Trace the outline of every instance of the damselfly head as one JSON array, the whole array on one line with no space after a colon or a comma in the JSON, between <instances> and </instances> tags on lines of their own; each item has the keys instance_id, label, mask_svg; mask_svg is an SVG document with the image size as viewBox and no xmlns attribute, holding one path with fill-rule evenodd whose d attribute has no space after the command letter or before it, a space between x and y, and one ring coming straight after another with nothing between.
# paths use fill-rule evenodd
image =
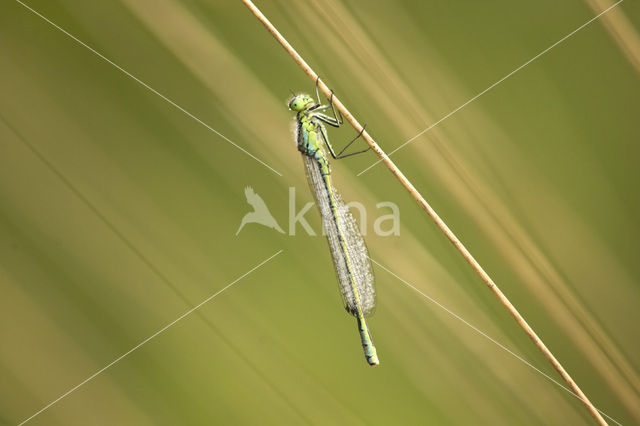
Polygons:
<instances>
[{"instance_id":1,"label":"damselfly head","mask_svg":"<svg viewBox=\"0 0 640 426\"><path fill-rule=\"evenodd\" d=\"M300 94L294 96L289 103L289 109L298 112L303 110L315 104L315 100L311 96L304 94Z\"/></svg>"}]
</instances>

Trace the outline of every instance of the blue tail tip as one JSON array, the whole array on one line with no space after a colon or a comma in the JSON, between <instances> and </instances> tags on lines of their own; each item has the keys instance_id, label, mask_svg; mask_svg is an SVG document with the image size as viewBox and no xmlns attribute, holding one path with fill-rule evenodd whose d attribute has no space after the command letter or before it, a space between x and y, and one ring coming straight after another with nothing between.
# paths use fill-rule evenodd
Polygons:
<instances>
[{"instance_id":1,"label":"blue tail tip","mask_svg":"<svg viewBox=\"0 0 640 426\"><path fill-rule=\"evenodd\" d=\"M371 366L375 366L380 364L375 348L371 348L373 349L369 352L371 353L366 354L366 359L369 365Z\"/></svg>"}]
</instances>

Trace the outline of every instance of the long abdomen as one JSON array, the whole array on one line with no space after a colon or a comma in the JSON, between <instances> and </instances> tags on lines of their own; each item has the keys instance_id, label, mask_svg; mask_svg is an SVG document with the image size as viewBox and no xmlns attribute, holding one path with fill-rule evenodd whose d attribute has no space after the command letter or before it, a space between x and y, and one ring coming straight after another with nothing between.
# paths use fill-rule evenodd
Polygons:
<instances>
[{"instance_id":1,"label":"long abdomen","mask_svg":"<svg viewBox=\"0 0 640 426\"><path fill-rule=\"evenodd\" d=\"M317 159L307 155L303 155L307 172L308 180L315 197L322 219L324 232L328 240L346 310L351 314L357 317L359 304L363 317L372 314L375 309L376 301L375 280L366 245L353 216L348 210L339 194L332 185L331 176L327 173L323 173L324 168Z\"/></svg>"}]
</instances>

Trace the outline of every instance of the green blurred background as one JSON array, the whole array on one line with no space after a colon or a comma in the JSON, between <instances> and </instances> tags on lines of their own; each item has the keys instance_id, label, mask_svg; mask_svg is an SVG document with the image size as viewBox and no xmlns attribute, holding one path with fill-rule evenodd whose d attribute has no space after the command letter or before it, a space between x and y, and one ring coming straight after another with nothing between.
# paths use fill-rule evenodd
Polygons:
<instances>
[{"instance_id":1,"label":"green blurred background","mask_svg":"<svg viewBox=\"0 0 640 426\"><path fill-rule=\"evenodd\" d=\"M369 322L382 363L369 369L363 357L354 320L344 313L325 240L298 227L295 237L252 223L235 235L243 215L251 210L244 197L244 186L254 187L285 231L289 215L289 187L295 187L297 209L312 200L291 134L292 114L285 108L289 90L311 92L313 84L239 1L165 0L78 1L29 0L29 5L280 172L274 173L12 0L1 1L0 16L0 424L18 424L276 252L284 252L27 423L37 425L362 424L536 424L569 425L594 423L578 400L377 266L378 310ZM640 199L639 195L640 5L626 1L393 155L394 160L484 266L598 408L623 424L640 424L639 281ZM606 0L515 2L281 0L256 3L388 152L394 149L611 5ZM367 240L374 259L558 381L559 377L436 227L381 164L357 178L376 158L370 153L334 163L335 180L345 199L362 202L368 209ZM400 236L375 236L372 221L386 211L375 206L382 201L396 202L401 212ZM355 135L348 126L330 133L337 146ZM313 209L306 216L319 231L319 214Z\"/></svg>"}]
</instances>

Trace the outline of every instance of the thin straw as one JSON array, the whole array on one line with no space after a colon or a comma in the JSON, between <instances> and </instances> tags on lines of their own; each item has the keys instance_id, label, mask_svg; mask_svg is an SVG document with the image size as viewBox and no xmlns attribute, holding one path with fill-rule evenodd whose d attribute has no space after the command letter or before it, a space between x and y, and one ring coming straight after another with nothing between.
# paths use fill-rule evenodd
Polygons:
<instances>
[{"instance_id":1,"label":"thin straw","mask_svg":"<svg viewBox=\"0 0 640 426\"><path fill-rule=\"evenodd\" d=\"M583 403L594 418L601 425L608 424L564 368L482 267L434 210L368 133L334 94L332 98L334 106L363 138L376 154L445 235L513 317L564 380L570 388ZM294 60L328 98L333 93L290 44L250 0L242 0L251 12L265 27L274 37Z\"/></svg>"}]
</instances>

